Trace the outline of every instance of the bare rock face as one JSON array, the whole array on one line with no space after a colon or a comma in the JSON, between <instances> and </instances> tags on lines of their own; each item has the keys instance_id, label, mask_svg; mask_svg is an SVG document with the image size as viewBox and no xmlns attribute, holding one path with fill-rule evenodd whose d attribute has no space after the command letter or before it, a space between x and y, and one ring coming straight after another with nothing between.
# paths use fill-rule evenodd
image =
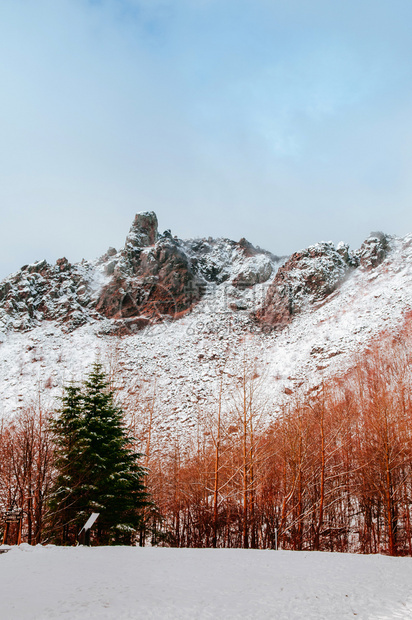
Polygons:
<instances>
[{"instance_id":1,"label":"bare rock face","mask_svg":"<svg viewBox=\"0 0 412 620\"><path fill-rule=\"evenodd\" d=\"M237 243L227 239L202 239L183 241L173 237L169 230L159 235L157 228L157 219L154 213L143 213L136 216L123 250L117 256L106 256L106 275L112 277L101 291L96 307L98 313L116 322L113 329L115 333L124 333L169 318L178 318L198 303L209 285L220 285L226 282L235 287L248 287L267 280L272 273L274 261L279 260L269 253L254 247L244 239Z\"/></svg>"},{"instance_id":2,"label":"bare rock face","mask_svg":"<svg viewBox=\"0 0 412 620\"><path fill-rule=\"evenodd\" d=\"M113 278L102 290L96 307L97 311L108 318L121 319L140 318L144 323L138 321L136 325L145 324L144 319L152 321L160 321L166 316L173 317L189 309L193 300L192 291L197 288L198 281L192 269L188 258L177 241L166 235L159 238L153 245L144 247L134 246L132 257L128 240L122 256L114 270Z\"/></svg>"},{"instance_id":3,"label":"bare rock face","mask_svg":"<svg viewBox=\"0 0 412 620\"><path fill-rule=\"evenodd\" d=\"M92 296L90 284L91 271L85 263L73 267L65 258L61 258L53 265L48 264L45 260L39 261L31 265L22 266L21 270L10 276L0 284L0 330L5 331L10 329L21 330L28 330L46 320L56 320L64 324L66 330L70 331L90 320L92 316Z\"/></svg>"},{"instance_id":4,"label":"bare rock face","mask_svg":"<svg viewBox=\"0 0 412 620\"><path fill-rule=\"evenodd\" d=\"M126 248L131 247L139 248L153 245L156 243L158 235L158 222L156 214L153 212L142 212L137 214L136 213L132 226L126 239Z\"/></svg>"},{"instance_id":5,"label":"bare rock face","mask_svg":"<svg viewBox=\"0 0 412 620\"><path fill-rule=\"evenodd\" d=\"M354 261L346 246L341 246L337 248L331 243L322 242L294 254L281 266L268 290L265 301L262 307L255 315L258 320L273 327L282 327L291 321L294 315L300 312L309 305L324 299L336 289L354 265Z\"/></svg>"},{"instance_id":6,"label":"bare rock face","mask_svg":"<svg viewBox=\"0 0 412 620\"><path fill-rule=\"evenodd\" d=\"M183 242L183 247L186 254L190 259L191 264L198 275L206 283L213 283L219 285L229 280L231 273L230 268L232 260L232 256L236 246L236 242L226 239L221 239L203 238L188 240Z\"/></svg>"},{"instance_id":7,"label":"bare rock face","mask_svg":"<svg viewBox=\"0 0 412 620\"><path fill-rule=\"evenodd\" d=\"M143 248L152 246L156 243L158 236L158 222L156 214L153 212L144 212L136 214L132 226L127 236L124 251L125 257L131 266L138 269L140 254Z\"/></svg>"},{"instance_id":8,"label":"bare rock face","mask_svg":"<svg viewBox=\"0 0 412 620\"><path fill-rule=\"evenodd\" d=\"M237 242L225 238L217 239L208 238L192 240L183 242L184 248L191 261L192 266L200 278L206 282L218 285L225 283L241 288L252 286L267 281L273 273L274 267L281 259L266 251L255 247L244 238Z\"/></svg>"},{"instance_id":9,"label":"bare rock face","mask_svg":"<svg viewBox=\"0 0 412 620\"><path fill-rule=\"evenodd\" d=\"M255 256L259 254L259 250L252 245L247 239L243 237L240 241L236 244L238 248L244 255L244 256L249 258Z\"/></svg>"},{"instance_id":10,"label":"bare rock face","mask_svg":"<svg viewBox=\"0 0 412 620\"><path fill-rule=\"evenodd\" d=\"M364 241L361 247L356 253L361 267L366 270L371 270L381 264L386 257L390 249L390 237L382 232L371 233L370 237Z\"/></svg>"},{"instance_id":11,"label":"bare rock face","mask_svg":"<svg viewBox=\"0 0 412 620\"><path fill-rule=\"evenodd\" d=\"M241 269L232 280L233 286L240 288L252 287L254 286L268 281L273 272L273 263L267 255L259 254L246 259Z\"/></svg>"}]
</instances>

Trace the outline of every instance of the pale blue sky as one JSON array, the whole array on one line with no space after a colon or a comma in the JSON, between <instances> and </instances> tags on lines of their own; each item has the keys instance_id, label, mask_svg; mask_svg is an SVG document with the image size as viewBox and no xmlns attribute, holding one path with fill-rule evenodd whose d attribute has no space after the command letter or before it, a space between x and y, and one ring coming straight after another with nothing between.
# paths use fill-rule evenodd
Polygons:
<instances>
[{"instance_id":1,"label":"pale blue sky","mask_svg":"<svg viewBox=\"0 0 412 620\"><path fill-rule=\"evenodd\" d=\"M225 236L236 239L243 236L277 254L286 254L319 240L348 241L354 248L374 229L402 235L412 231L412 161L412 3L408 0L42 0L0 0L0 205L3 233L0 248L0 278L27 262L46 257L50 262L65 254L72 261L101 255L109 245L122 246L135 211L156 210L161 230L169 228L178 236Z\"/></svg>"}]
</instances>

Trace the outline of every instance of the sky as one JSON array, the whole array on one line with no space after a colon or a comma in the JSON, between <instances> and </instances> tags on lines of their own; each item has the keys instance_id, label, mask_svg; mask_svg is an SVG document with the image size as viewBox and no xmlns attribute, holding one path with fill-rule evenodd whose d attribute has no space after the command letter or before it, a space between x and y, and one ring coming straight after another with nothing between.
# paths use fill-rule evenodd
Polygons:
<instances>
[{"instance_id":1,"label":"sky","mask_svg":"<svg viewBox=\"0 0 412 620\"><path fill-rule=\"evenodd\" d=\"M46 258L50 263L64 255L71 261L96 258L112 246L121 248L136 211L155 210L161 231L168 229L180 237L224 236L237 240L243 237L275 254L286 255L321 240L346 241L355 249L375 229L400 236L412 231L412 36L412 2L406 0L0 0L0 210L2 229L0 248L0 278L30 262Z\"/></svg>"}]
</instances>

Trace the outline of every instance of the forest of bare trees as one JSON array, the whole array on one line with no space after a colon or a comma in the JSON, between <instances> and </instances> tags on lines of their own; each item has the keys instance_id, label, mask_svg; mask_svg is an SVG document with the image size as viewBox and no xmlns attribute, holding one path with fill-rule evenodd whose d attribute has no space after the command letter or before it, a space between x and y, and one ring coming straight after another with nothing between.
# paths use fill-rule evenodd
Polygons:
<instances>
[{"instance_id":1,"label":"forest of bare trees","mask_svg":"<svg viewBox=\"0 0 412 620\"><path fill-rule=\"evenodd\" d=\"M268 423L270 407L261 395L264 386L254 363L245 363L235 386L222 376L216 386L215 409L198 412L198 427L190 444L182 438L173 440L168 448L147 451L149 472L148 483L161 518L156 521L157 536L175 546L214 547L273 548L383 553L394 555L412 555L411 521L412 515L412 376L410 363L411 335L406 329L397 339L384 338L355 362L353 368L343 377L324 381L307 395L281 407L281 412ZM144 451L156 407L153 396L139 430L134 418L134 429ZM147 414L151 410L149 425Z\"/></svg>"},{"instance_id":2,"label":"forest of bare trees","mask_svg":"<svg viewBox=\"0 0 412 620\"><path fill-rule=\"evenodd\" d=\"M196 428L191 431L190 440L181 433L160 440L156 429L162 412L155 379L144 394L138 392L126 403L126 421L148 472L145 484L154 504L145 509L139 544L160 544L184 547L231 547L331 551L412 555L412 377L410 361L412 333L407 328L395 339L386 337L355 360L351 371L339 378L327 379L300 398L291 396L288 404L281 405L279 415L271 416L271 404L264 400L264 382L255 360L246 360L236 381L227 374L223 365L215 387L215 405L204 410L199 405L196 414ZM32 544L48 541L48 495L53 479L53 445L49 430L49 416L38 404L2 423L0 430L0 503L4 509L14 505L23 508L21 539Z\"/></svg>"}]
</instances>

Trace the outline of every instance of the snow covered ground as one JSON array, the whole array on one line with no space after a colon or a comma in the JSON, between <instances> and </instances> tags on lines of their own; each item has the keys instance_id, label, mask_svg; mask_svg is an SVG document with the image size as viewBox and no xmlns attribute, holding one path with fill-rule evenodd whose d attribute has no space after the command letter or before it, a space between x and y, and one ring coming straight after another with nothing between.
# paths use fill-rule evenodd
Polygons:
<instances>
[{"instance_id":1,"label":"snow covered ground","mask_svg":"<svg viewBox=\"0 0 412 620\"><path fill-rule=\"evenodd\" d=\"M275 551L107 547L97 548L65 548L21 545L0 556L0 617L8 620L85 619L231 619L237 618L283 620L344 620L355 617L361 620L412 619L412 559L330 553Z\"/></svg>"}]
</instances>

